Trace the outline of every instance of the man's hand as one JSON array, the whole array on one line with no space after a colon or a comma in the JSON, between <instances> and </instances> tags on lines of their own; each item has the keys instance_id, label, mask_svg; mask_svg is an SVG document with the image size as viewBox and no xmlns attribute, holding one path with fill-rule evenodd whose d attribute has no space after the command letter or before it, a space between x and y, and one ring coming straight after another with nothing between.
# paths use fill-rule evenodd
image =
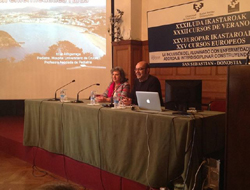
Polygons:
<instances>
[{"instance_id":1,"label":"man's hand","mask_svg":"<svg viewBox=\"0 0 250 190\"><path fill-rule=\"evenodd\" d=\"M132 99L130 98L123 98L122 101L125 106L130 106L132 103Z\"/></svg>"}]
</instances>

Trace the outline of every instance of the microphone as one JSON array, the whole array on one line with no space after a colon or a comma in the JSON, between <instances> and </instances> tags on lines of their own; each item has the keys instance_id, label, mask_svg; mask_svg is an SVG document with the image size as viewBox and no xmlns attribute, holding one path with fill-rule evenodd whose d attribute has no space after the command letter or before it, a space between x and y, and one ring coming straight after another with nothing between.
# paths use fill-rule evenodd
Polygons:
<instances>
[{"instance_id":1,"label":"microphone","mask_svg":"<svg viewBox=\"0 0 250 190\"><path fill-rule=\"evenodd\" d=\"M70 84L76 81L74 80L72 80L72 81L66 84L59 88L55 91L55 99L54 100L56 101L61 100L57 98L57 91Z\"/></svg>"},{"instance_id":2,"label":"microphone","mask_svg":"<svg viewBox=\"0 0 250 190\"><path fill-rule=\"evenodd\" d=\"M86 89L90 88L90 87L95 85L99 86L100 84L99 83L95 83L95 84L90 85L87 87L81 90L77 93L77 98L75 102L76 103L83 103L83 101L80 101L79 98L79 93Z\"/></svg>"},{"instance_id":3,"label":"microphone","mask_svg":"<svg viewBox=\"0 0 250 190\"><path fill-rule=\"evenodd\" d=\"M245 65L249 65L249 57L250 49L247 53L246 61Z\"/></svg>"}]
</instances>

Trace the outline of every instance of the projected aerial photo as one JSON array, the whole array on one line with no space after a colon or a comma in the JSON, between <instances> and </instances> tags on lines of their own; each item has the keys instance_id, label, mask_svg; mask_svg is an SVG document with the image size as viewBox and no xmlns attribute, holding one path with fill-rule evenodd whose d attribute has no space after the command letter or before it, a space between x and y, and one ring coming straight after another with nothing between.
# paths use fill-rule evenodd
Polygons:
<instances>
[{"instance_id":1,"label":"projected aerial photo","mask_svg":"<svg viewBox=\"0 0 250 190\"><path fill-rule=\"evenodd\" d=\"M36 60L39 64L52 65L71 65L67 68L73 69L83 67L87 65L94 65L102 67L99 62L105 58L106 52L106 5L99 0L93 1L96 4L91 3L87 0L82 0L81 3L73 3L69 2L61 3L50 3L53 1L48 1L36 3L25 1L27 3L9 3L8 1L0 3L0 63L20 63L24 61L32 61Z\"/></svg>"}]
</instances>

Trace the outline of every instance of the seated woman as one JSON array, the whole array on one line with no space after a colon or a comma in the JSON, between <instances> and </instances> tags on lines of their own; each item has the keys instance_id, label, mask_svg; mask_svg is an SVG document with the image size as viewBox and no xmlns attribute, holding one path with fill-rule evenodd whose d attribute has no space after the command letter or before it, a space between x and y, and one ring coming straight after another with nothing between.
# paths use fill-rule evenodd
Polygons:
<instances>
[{"instance_id":1,"label":"seated woman","mask_svg":"<svg viewBox=\"0 0 250 190\"><path fill-rule=\"evenodd\" d=\"M106 90L102 95L97 97L96 100L98 102L111 102L111 100L113 97L114 96L118 97L119 100L121 100L125 97L128 97L130 90L130 86L128 83L126 77L125 79L125 74L124 70L120 67L113 67L115 68L111 69L112 81L109 85Z\"/></svg>"}]
</instances>

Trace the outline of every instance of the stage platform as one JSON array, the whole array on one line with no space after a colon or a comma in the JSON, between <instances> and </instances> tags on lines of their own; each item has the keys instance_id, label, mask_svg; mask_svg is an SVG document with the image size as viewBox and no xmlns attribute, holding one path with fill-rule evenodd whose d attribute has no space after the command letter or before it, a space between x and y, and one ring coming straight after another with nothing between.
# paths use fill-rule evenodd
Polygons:
<instances>
[{"instance_id":1,"label":"stage platform","mask_svg":"<svg viewBox=\"0 0 250 190\"><path fill-rule=\"evenodd\" d=\"M63 155L55 154L49 152L40 148L23 146L23 135L24 117L20 116L0 116L0 150L6 153L21 159L34 165L38 167L63 177L71 181L90 189L97 190L147 190L150 188L138 183L121 177L99 169L90 165L79 162L68 157Z\"/></svg>"}]
</instances>

